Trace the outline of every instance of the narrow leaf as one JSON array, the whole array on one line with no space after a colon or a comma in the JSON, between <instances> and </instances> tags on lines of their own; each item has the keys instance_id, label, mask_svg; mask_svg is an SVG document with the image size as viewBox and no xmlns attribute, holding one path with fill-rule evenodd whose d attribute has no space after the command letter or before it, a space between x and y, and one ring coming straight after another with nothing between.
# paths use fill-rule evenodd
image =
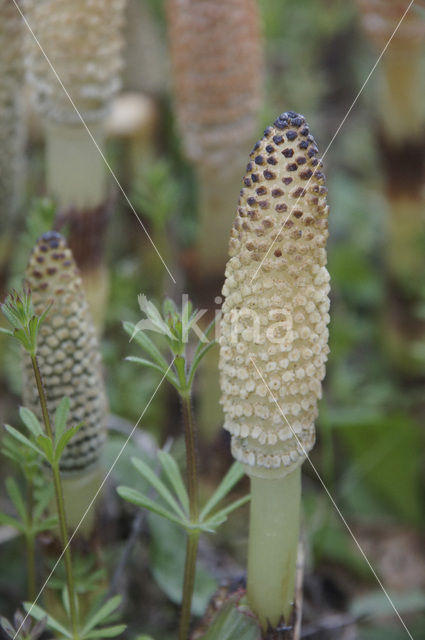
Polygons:
<instances>
[{"instance_id":1,"label":"narrow leaf","mask_svg":"<svg viewBox=\"0 0 425 640\"><path fill-rule=\"evenodd\" d=\"M190 372L188 377L190 386L192 384L194 376L199 365L202 360L206 354L210 349L216 345L216 341L211 341L195 354L192 364L190 368ZM202 344L204 343L199 343Z\"/></svg>"},{"instance_id":2,"label":"narrow leaf","mask_svg":"<svg viewBox=\"0 0 425 640\"><path fill-rule=\"evenodd\" d=\"M200 519L203 520L215 507L231 490L239 481L244 476L244 470L243 465L238 462L234 462L215 491L202 510L200 515Z\"/></svg>"},{"instance_id":3,"label":"narrow leaf","mask_svg":"<svg viewBox=\"0 0 425 640\"><path fill-rule=\"evenodd\" d=\"M37 437L36 442L37 444L43 452L48 462L52 464L54 456L53 453L53 445L51 440L48 435L42 434Z\"/></svg>"},{"instance_id":4,"label":"narrow leaf","mask_svg":"<svg viewBox=\"0 0 425 640\"><path fill-rule=\"evenodd\" d=\"M142 508L145 508L179 525L186 529L188 524L187 520L176 517L175 515L168 511L146 496L135 490L128 487L118 487L117 490L118 494L124 499Z\"/></svg>"},{"instance_id":5,"label":"narrow leaf","mask_svg":"<svg viewBox=\"0 0 425 640\"><path fill-rule=\"evenodd\" d=\"M44 432L37 417L32 411L25 407L20 407L19 414L23 422L30 432L36 437L43 434Z\"/></svg>"},{"instance_id":6,"label":"narrow leaf","mask_svg":"<svg viewBox=\"0 0 425 640\"><path fill-rule=\"evenodd\" d=\"M222 523L227 519L227 515L245 504L250 501L251 496L249 494L235 501L226 507L222 509L213 515L210 519L204 520L204 523L214 528L215 527ZM218 522L218 525L213 523Z\"/></svg>"},{"instance_id":7,"label":"narrow leaf","mask_svg":"<svg viewBox=\"0 0 425 640\"><path fill-rule=\"evenodd\" d=\"M146 334L142 331L137 331L136 326L132 323L128 322L124 322L123 325L124 329L128 335L134 339L155 361L161 367L166 370L168 367L168 363L162 355L159 350Z\"/></svg>"},{"instance_id":8,"label":"narrow leaf","mask_svg":"<svg viewBox=\"0 0 425 640\"><path fill-rule=\"evenodd\" d=\"M70 400L68 397L64 397L61 401L56 410L54 419L55 435L55 442L58 443L65 430L68 418L70 407Z\"/></svg>"},{"instance_id":9,"label":"narrow leaf","mask_svg":"<svg viewBox=\"0 0 425 640\"><path fill-rule=\"evenodd\" d=\"M33 605L29 602L24 602L23 605L26 612L29 613L30 611L30 615L37 620L41 620L47 617L47 626L51 629L72 640L72 633L63 626L55 619L51 616L46 613L42 608L36 605Z\"/></svg>"},{"instance_id":10,"label":"narrow leaf","mask_svg":"<svg viewBox=\"0 0 425 640\"><path fill-rule=\"evenodd\" d=\"M162 467L176 494L186 514L189 512L189 499L180 470L177 463L171 455L164 451L158 451L158 457Z\"/></svg>"},{"instance_id":11,"label":"narrow leaf","mask_svg":"<svg viewBox=\"0 0 425 640\"><path fill-rule=\"evenodd\" d=\"M121 604L122 598L120 595L116 595L105 602L94 614L85 625L83 629L83 635L85 635L104 620L110 616Z\"/></svg>"},{"instance_id":12,"label":"narrow leaf","mask_svg":"<svg viewBox=\"0 0 425 640\"><path fill-rule=\"evenodd\" d=\"M19 521L13 517L7 514L0 512L0 525L7 525L12 527L21 533L24 533L26 530L25 526Z\"/></svg>"},{"instance_id":13,"label":"narrow leaf","mask_svg":"<svg viewBox=\"0 0 425 640\"><path fill-rule=\"evenodd\" d=\"M185 520L186 516L179 504L166 486L148 465L141 460L136 458L132 458L132 464L141 475L155 488L158 493L175 512L179 516Z\"/></svg>"},{"instance_id":14,"label":"narrow leaf","mask_svg":"<svg viewBox=\"0 0 425 640\"><path fill-rule=\"evenodd\" d=\"M26 523L27 517L27 511L26 507L25 502L20 489L16 481L11 477L7 477L5 483L8 494L10 498L15 506L18 513L23 523Z\"/></svg>"},{"instance_id":15,"label":"narrow leaf","mask_svg":"<svg viewBox=\"0 0 425 640\"><path fill-rule=\"evenodd\" d=\"M44 453L34 444L25 436L13 427L9 425L5 425L5 428L8 433L21 443L35 451L38 455L42 455L44 458Z\"/></svg>"},{"instance_id":16,"label":"narrow leaf","mask_svg":"<svg viewBox=\"0 0 425 640\"><path fill-rule=\"evenodd\" d=\"M88 640L92 638L110 638L115 637L123 633L126 628L126 624L118 625L107 627L102 628L92 631L83 637Z\"/></svg>"},{"instance_id":17,"label":"narrow leaf","mask_svg":"<svg viewBox=\"0 0 425 640\"><path fill-rule=\"evenodd\" d=\"M69 429L64 433L62 435L60 439L57 443L55 450L55 459L58 463L66 446L70 441L79 431L83 423L79 424Z\"/></svg>"}]
</instances>

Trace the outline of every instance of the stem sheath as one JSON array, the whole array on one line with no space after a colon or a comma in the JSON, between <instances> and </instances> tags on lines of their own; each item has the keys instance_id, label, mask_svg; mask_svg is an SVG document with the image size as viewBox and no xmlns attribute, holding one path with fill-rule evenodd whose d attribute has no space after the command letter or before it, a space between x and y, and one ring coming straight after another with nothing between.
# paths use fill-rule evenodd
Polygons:
<instances>
[{"instance_id":1,"label":"stem sheath","mask_svg":"<svg viewBox=\"0 0 425 640\"><path fill-rule=\"evenodd\" d=\"M251 477L251 499L248 562L248 583L247 588L249 604L258 617L264 629L269 625L276 627L283 617L285 623L289 621L294 598L296 566L299 532L301 489L301 473L299 467L284 478L274 479Z\"/></svg>"}]
</instances>

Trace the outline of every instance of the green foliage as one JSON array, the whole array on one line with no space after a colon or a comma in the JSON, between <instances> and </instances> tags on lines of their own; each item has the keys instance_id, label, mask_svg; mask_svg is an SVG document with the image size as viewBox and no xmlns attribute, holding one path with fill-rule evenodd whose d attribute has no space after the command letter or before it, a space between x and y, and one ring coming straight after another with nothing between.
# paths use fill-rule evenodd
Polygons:
<instances>
[{"instance_id":1,"label":"green foliage","mask_svg":"<svg viewBox=\"0 0 425 640\"><path fill-rule=\"evenodd\" d=\"M176 209L179 205L181 190L178 182L173 175L171 164L165 159L159 159L154 162L149 162L143 165L135 184L132 196L132 201L136 207L145 215L158 231L164 231L166 223L170 217L176 214Z\"/></svg>"},{"instance_id":2,"label":"green foliage","mask_svg":"<svg viewBox=\"0 0 425 640\"><path fill-rule=\"evenodd\" d=\"M80 625L78 633L79 640L88 640L96 638L110 638L115 637L123 633L126 629L126 625L120 624L112 624L116 618L116 612L121 603L121 596L114 596L101 605L96 605L95 610L90 611L84 620L80 621ZM46 623L47 628L56 634L59 634L59 638L73 640L74 637L71 631L55 618L47 613L43 608L27 601L24 605L26 611L36 620L43 620L47 618ZM64 607L69 615L69 604L64 594L63 601Z\"/></svg>"},{"instance_id":3,"label":"green foliage","mask_svg":"<svg viewBox=\"0 0 425 640\"><path fill-rule=\"evenodd\" d=\"M216 490L201 511L198 521L193 521L190 516L189 509L189 497L177 464L171 455L163 451L158 453L158 457L166 482L159 478L148 464L139 459L132 459L133 465L146 482L155 490L159 497L155 499L131 487L120 486L117 490L119 495L124 499L140 507L145 508L161 516L178 525L187 532L198 531L211 533L227 520L227 515L250 500L248 495L214 512L215 507L224 499L242 477L244 473L242 465L236 462L231 467Z\"/></svg>"},{"instance_id":4,"label":"green foliage","mask_svg":"<svg viewBox=\"0 0 425 640\"><path fill-rule=\"evenodd\" d=\"M185 552L186 542L184 532L179 526L150 512L148 517L150 533L150 563L152 573L157 583L170 600L178 605L182 603L182 589L185 560ZM196 574L195 584L191 607L192 614L198 616L202 615L211 597L217 588L217 582L199 562Z\"/></svg>"},{"instance_id":5,"label":"green foliage","mask_svg":"<svg viewBox=\"0 0 425 640\"><path fill-rule=\"evenodd\" d=\"M123 322L124 329L131 339L135 341L149 357L149 359L131 356L126 359L161 373L183 397L190 393L196 371L204 356L216 343L207 339L214 326L214 321L210 324L205 333L201 333L196 324L203 313L193 310L191 302L186 299L180 313L177 309L175 303L169 299L164 302L162 315L158 310L144 295L139 295L139 302L140 307L147 317L135 325L129 322ZM163 337L173 357L171 366L147 334L146 330L154 331ZM188 368L186 353L191 329L198 335L199 340L190 366Z\"/></svg>"},{"instance_id":6,"label":"green foliage","mask_svg":"<svg viewBox=\"0 0 425 640\"><path fill-rule=\"evenodd\" d=\"M221 609L217 613L209 626L206 634L201 636L203 640L261 640L262 634L258 624L245 602L241 599L238 594L229 599Z\"/></svg>"},{"instance_id":7,"label":"green foliage","mask_svg":"<svg viewBox=\"0 0 425 640\"><path fill-rule=\"evenodd\" d=\"M66 430L66 425L70 407L70 402L68 398L63 398L58 407L55 414L54 431L54 437L53 441L45 433L38 419L33 412L26 408L20 408L20 414L21 418L29 432L29 438L10 425L4 425L10 436L26 448L31 450L52 467L58 466L65 447L76 434L82 426L82 422Z\"/></svg>"},{"instance_id":8,"label":"green foliage","mask_svg":"<svg viewBox=\"0 0 425 640\"><path fill-rule=\"evenodd\" d=\"M363 482L394 512L407 521L417 524L423 522L422 499L420 487L421 461L422 456L418 428L407 415L394 413L359 423L341 425L340 434L349 446L354 457L353 462L347 469L342 484L342 490L347 497L352 495L354 485Z\"/></svg>"},{"instance_id":9,"label":"green foliage","mask_svg":"<svg viewBox=\"0 0 425 640\"><path fill-rule=\"evenodd\" d=\"M0 327L0 332L15 338L19 341L31 357L35 357L37 349L37 344L38 332L41 325L49 311L50 306L46 308L40 316L36 315L32 303L30 292L24 289L23 292L12 291L8 296L3 304L0 305L0 310L11 325L13 330L4 329Z\"/></svg>"}]
</instances>

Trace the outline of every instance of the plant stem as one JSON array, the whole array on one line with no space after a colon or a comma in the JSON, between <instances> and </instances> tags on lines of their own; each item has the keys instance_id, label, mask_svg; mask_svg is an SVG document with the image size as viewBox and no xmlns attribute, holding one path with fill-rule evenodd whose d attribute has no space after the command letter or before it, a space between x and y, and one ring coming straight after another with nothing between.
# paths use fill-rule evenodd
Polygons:
<instances>
[{"instance_id":1,"label":"plant stem","mask_svg":"<svg viewBox=\"0 0 425 640\"><path fill-rule=\"evenodd\" d=\"M183 589L183 596L180 620L178 640L187 640L189 632L191 615L191 605L194 588L196 569L196 565L199 536L199 531L194 531L193 533L189 533L186 546L186 550L185 567Z\"/></svg>"},{"instance_id":2,"label":"plant stem","mask_svg":"<svg viewBox=\"0 0 425 640\"><path fill-rule=\"evenodd\" d=\"M182 404L186 453L187 478L189 501L190 517L191 521L197 522L199 512L198 481L197 447L195 426L190 394L188 393L181 398Z\"/></svg>"},{"instance_id":3,"label":"plant stem","mask_svg":"<svg viewBox=\"0 0 425 640\"><path fill-rule=\"evenodd\" d=\"M64 501L60 475L59 464L56 463L52 465L52 470L55 493L57 511L58 515L60 535L64 551L64 560L70 611L70 617L73 639L78 640L79 636L78 631L78 621L72 563L71 552L68 534ZM46 397L37 360L35 356L31 357L42 413L43 419L47 435L51 438L53 444L54 436L49 416Z\"/></svg>"},{"instance_id":4,"label":"plant stem","mask_svg":"<svg viewBox=\"0 0 425 640\"><path fill-rule=\"evenodd\" d=\"M35 538L32 531L34 499L33 492L33 482L29 478L27 488L27 516L28 528L32 532L27 532L26 539L27 563L27 576L28 598L30 602L34 602L36 595L36 580L35 557Z\"/></svg>"},{"instance_id":5,"label":"plant stem","mask_svg":"<svg viewBox=\"0 0 425 640\"><path fill-rule=\"evenodd\" d=\"M297 552L298 546L301 491L301 473L299 468L283 478L271 479L251 477L251 501L248 558L248 581L247 590L249 604L258 617L264 629L269 625L276 627L283 617L285 622L289 622L294 596Z\"/></svg>"},{"instance_id":6,"label":"plant stem","mask_svg":"<svg viewBox=\"0 0 425 640\"><path fill-rule=\"evenodd\" d=\"M190 392L181 395L183 415L186 448L187 480L188 487L190 522L197 522L199 514L198 483L197 449L196 442L196 433L191 402ZM187 640L189 632L191 613L191 606L194 588L196 569L196 563L199 537L200 531L195 529L188 532L186 552L182 604L179 628L179 640Z\"/></svg>"}]
</instances>

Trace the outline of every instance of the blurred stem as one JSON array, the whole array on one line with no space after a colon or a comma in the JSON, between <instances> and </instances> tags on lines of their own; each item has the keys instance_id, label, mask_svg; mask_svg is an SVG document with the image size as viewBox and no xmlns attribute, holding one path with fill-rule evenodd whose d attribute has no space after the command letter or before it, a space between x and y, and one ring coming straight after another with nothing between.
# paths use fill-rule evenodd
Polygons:
<instances>
[{"instance_id":1,"label":"blurred stem","mask_svg":"<svg viewBox=\"0 0 425 640\"><path fill-rule=\"evenodd\" d=\"M70 619L72 630L73 640L79 640L78 627L78 621L76 603L76 597L73 574L71 552L67 526L65 508L59 466L58 462L51 465L52 471L59 525L60 535L63 547L63 551L70 611ZM54 436L49 416L46 397L36 356L32 356L31 359L37 387L42 413L46 433L54 444Z\"/></svg>"},{"instance_id":2,"label":"blurred stem","mask_svg":"<svg viewBox=\"0 0 425 640\"><path fill-rule=\"evenodd\" d=\"M32 528L33 523L34 491L33 483L32 479L28 479L27 484L27 518L28 530L26 536L27 566L27 578L28 598L31 603L36 599L36 579L35 556L35 537Z\"/></svg>"},{"instance_id":3,"label":"blurred stem","mask_svg":"<svg viewBox=\"0 0 425 640\"><path fill-rule=\"evenodd\" d=\"M181 394L181 399L183 415L186 451L187 478L189 501L190 522L197 522L199 514L198 483L197 448L196 437L196 432L192 407L190 391ZM182 604L179 629L179 640L187 640L189 632L191 615L191 606L194 588L196 569L196 563L200 531L195 529L188 532L186 552Z\"/></svg>"},{"instance_id":4,"label":"blurred stem","mask_svg":"<svg viewBox=\"0 0 425 640\"><path fill-rule=\"evenodd\" d=\"M294 601L296 566L298 546L301 492L301 472L299 467L284 478L270 479L251 477L251 500L248 557L248 578L247 591L249 604L258 617L263 628L267 628L268 624L275 628L282 620L289 622Z\"/></svg>"}]
</instances>

